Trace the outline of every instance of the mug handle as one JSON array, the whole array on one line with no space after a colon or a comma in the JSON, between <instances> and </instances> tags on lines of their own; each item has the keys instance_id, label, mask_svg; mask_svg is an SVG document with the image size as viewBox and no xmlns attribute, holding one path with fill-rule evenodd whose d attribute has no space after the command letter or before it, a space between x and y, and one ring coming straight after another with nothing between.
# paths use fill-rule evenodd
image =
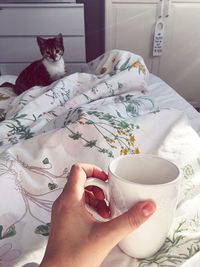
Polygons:
<instances>
[{"instance_id":1,"label":"mug handle","mask_svg":"<svg viewBox=\"0 0 200 267\"><path fill-rule=\"evenodd\" d=\"M109 186L108 182L105 182L99 179L92 177L91 178L87 178L86 182L84 187L86 188L88 186L96 186L103 190L103 191L108 202L110 202ZM104 222L107 221L111 220L110 219L106 219L102 217L93 209L87 204L85 204L85 206L87 210L96 220Z\"/></svg>"}]
</instances>

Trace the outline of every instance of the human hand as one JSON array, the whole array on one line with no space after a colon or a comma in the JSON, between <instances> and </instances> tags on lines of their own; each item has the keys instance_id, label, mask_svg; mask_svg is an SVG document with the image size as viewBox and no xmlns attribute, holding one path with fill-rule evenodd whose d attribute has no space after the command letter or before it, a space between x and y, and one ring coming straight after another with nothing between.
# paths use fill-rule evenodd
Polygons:
<instances>
[{"instance_id":1,"label":"human hand","mask_svg":"<svg viewBox=\"0 0 200 267\"><path fill-rule=\"evenodd\" d=\"M94 192L94 197L96 197L96 201L91 201L90 194L85 197L84 191L85 193L84 187L87 177L95 177L103 180L107 180L107 175L99 168L93 165L85 164L75 164L72 167L68 181L63 191L54 203L52 209L51 228L48 243L44 257L40 267L95 267L99 266L110 251L120 240L132 232L149 218L154 212L156 208L154 203L151 201L144 201L140 202L123 214L116 218L106 222L100 222L95 220L91 214L89 214L85 207L85 201L90 202L95 209L102 215L105 217L109 217L109 208L104 204L98 205L98 203L104 203L103 200L104 197L99 189Z\"/></svg>"}]
</instances>

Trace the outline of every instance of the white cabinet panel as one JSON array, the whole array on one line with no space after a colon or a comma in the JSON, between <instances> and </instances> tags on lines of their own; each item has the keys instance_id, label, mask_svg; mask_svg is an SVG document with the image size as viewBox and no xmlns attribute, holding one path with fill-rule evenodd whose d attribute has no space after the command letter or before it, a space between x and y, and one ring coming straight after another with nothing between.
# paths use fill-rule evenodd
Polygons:
<instances>
[{"instance_id":1,"label":"white cabinet panel","mask_svg":"<svg viewBox=\"0 0 200 267\"><path fill-rule=\"evenodd\" d=\"M84 35L84 16L83 7L77 5L77 7L72 6L72 7L65 8L65 6L59 6L61 7L46 5L34 5L31 7L28 5L20 7L20 4L8 7L4 5L0 5L0 35L8 36L11 35L15 36L22 35L45 35L47 32L47 24L48 26L48 35L54 35L60 32L66 35ZM38 27L34 27L35 24Z\"/></svg>"},{"instance_id":2,"label":"white cabinet panel","mask_svg":"<svg viewBox=\"0 0 200 267\"><path fill-rule=\"evenodd\" d=\"M119 0L112 0L112 3L124 3L122 2L129 3L157 3L161 0L125 0L127 1Z\"/></svg>"},{"instance_id":3,"label":"white cabinet panel","mask_svg":"<svg viewBox=\"0 0 200 267\"><path fill-rule=\"evenodd\" d=\"M34 3L53 3L58 2L61 3L59 2L67 3L65 2L70 3L68 2L73 3L77 2L75 1L77 0L33 0ZM28 0L0 0L0 3L14 3L12 2L17 3L27 3Z\"/></svg>"},{"instance_id":4,"label":"white cabinet panel","mask_svg":"<svg viewBox=\"0 0 200 267\"><path fill-rule=\"evenodd\" d=\"M174 3L190 3L188 4L193 3L200 3L200 0L170 0Z\"/></svg>"},{"instance_id":5,"label":"white cabinet panel","mask_svg":"<svg viewBox=\"0 0 200 267\"><path fill-rule=\"evenodd\" d=\"M41 54L36 40L36 37L0 37L0 58L1 62L31 62L41 58ZM65 61L70 62L84 62L85 60L85 38L83 37L64 37L64 46L65 50L64 57Z\"/></svg>"},{"instance_id":6,"label":"white cabinet panel","mask_svg":"<svg viewBox=\"0 0 200 267\"><path fill-rule=\"evenodd\" d=\"M140 54L144 59L149 69L151 69L152 59L151 55L152 49L152 37L156 18L157 6L156 4L122 4L121 3L112 5L112 18L109 25L107 25L109 31L108 35L112 37L107 43L107 50L115 48L120 49L131 51L135 53Z\"/></svg>"}]
</instances>

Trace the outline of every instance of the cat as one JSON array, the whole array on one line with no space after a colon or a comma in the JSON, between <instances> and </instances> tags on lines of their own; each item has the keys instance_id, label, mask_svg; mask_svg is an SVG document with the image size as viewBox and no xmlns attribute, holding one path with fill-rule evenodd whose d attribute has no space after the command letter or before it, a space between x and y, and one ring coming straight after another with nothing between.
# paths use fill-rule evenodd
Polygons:
<instances>
[{"instance_id":1,"label":"cat","mask_svg":"<svg viewBox=\"0 0 200 267\"><path fill-rule=\"evenodd\" d=\"M61 33L56 36L52 38L47 39L37 36L37 42L41 53L43 57L42 59L35 61L25 68L19 75L14 85L10 83L5 83L0 86L8 86L13 88L16 94L20 94L25 91L34 86L46 86L59 79L67 75L67 71L65 65L63 57L64 52L63 37Z\"/></svg>"}]
</instances>

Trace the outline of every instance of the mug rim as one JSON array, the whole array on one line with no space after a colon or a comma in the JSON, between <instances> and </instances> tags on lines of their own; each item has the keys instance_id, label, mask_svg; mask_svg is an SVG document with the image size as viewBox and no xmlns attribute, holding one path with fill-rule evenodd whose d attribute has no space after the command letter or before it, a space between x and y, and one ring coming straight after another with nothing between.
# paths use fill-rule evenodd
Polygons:
<instances>
[{"instance_id":1,"label":"mug rim","mask_svg":"<svg viewBox=\"0 0 200 267\"><path fill-rule=\"evenodd\" d=\"M110 173L117 179L125 183L134 184L138 186L146 186L150 187L161 186L165 186L170 185L177 182L180 179L181 175L180 176L181 172L180 169L176 164L169 160L161 156L147 153L148 154L144 154L144 153L142 154L132 154L122 155L115 158L109 163L108 169L109 173ZM177 177L171 181L162 183L151 184L141 183L136 182L125 179L117 175L111 170L111 167L112 163L116 160L120 160L118 159L123 158L128 157L126 158L133 157L145 157L143 156L151 157L159 159L166 161L170 164L174 166L177 170Z\"/></svg>"}]
</instances>

